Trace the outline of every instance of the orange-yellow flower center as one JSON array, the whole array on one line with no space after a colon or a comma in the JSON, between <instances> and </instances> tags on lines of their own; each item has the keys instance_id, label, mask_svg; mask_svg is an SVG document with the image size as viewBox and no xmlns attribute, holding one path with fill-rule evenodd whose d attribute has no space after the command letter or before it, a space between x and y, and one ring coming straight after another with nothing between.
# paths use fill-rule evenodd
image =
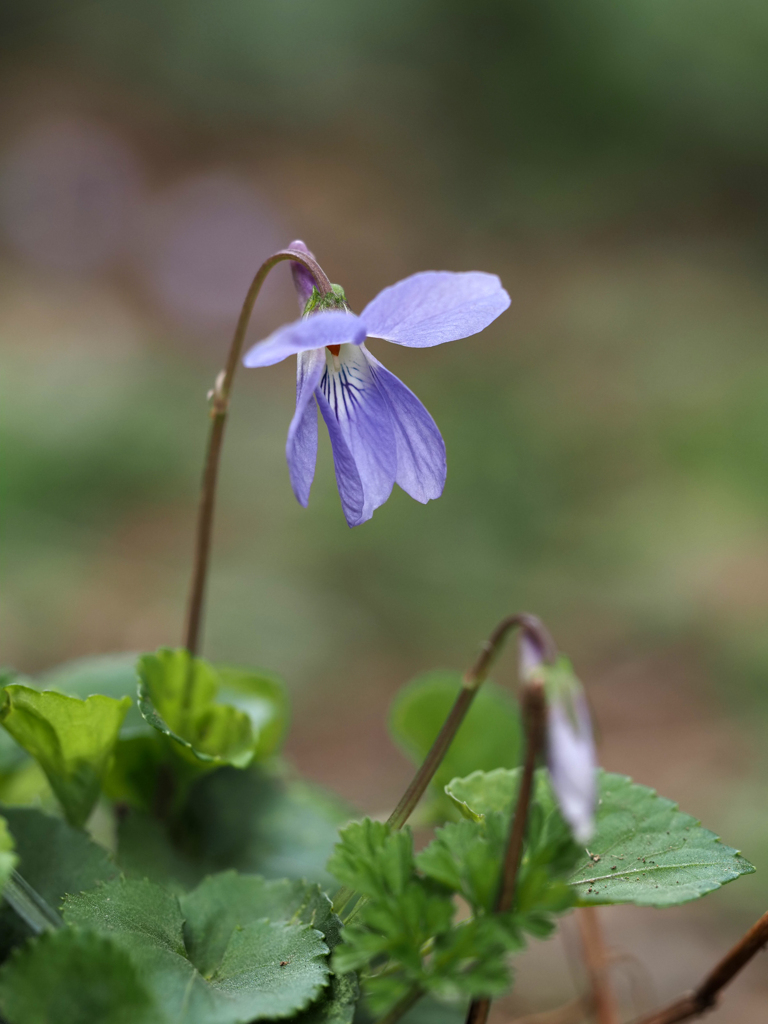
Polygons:
<instances>
[{"instance_id":1,"label":"orange-yellow flower center","mask_svg":"<svg viewBox=\"0 0 768 1024\"><path fill-rule=\"evenodd\" d=\"M330 345L326 346L333 356L339 356L340 350L340 343L335 345Z\"/></svg>"}]
</instances>

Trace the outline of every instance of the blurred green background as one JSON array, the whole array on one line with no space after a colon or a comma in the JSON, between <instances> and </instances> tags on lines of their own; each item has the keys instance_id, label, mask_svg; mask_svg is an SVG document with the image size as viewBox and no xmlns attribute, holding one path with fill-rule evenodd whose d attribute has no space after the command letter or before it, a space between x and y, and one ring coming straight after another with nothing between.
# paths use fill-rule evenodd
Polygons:
<instances>
[{"instance_id":1,"label":"blurred green background","mask_svg":"<svg viewBox=\"0 0 768 1024\"><path fill-rule=\"evenodd\" d=\"M154 647L180 641L206 417L205 395L223 360L242 296L260 259L293 238L303 237L358 310L384 286L423 268L496 271L513 297L512 309L481 336L429 351L370 346L425 401L446 438L450 470L444 497L424 508L398 492L368 523L350 532L341 515L326 436L308 511L292 497L282 450L294 403L293 366L241 372L223 462L205 649L212 658L269 668L284 675L295 702L290 754L300 769L371 812L389 808L409 774L386 734L386 707L400 685L427 667L464 667L499 617L518 608L541 614L578 667L595 706L605 767L633 774L701 817L763 870L693 909L668 913L663 942L650 918L614 915L614 935L650 966L661 994L686 987L768 899L768 464L768 7L754 0L518 0L394 0L378 5L341 0L96 0L7 0L0 8L0 448L2 661L30 673L83 654ZM276 270L254 317L253 341L297 314L287 272ZM740 1022L763 1019L766 982L756 969L736 989ZM509 1016L547 999L531 985L510 1002ZM510 658L496 678L511 681Z\"/></svg>"}]
</instances>

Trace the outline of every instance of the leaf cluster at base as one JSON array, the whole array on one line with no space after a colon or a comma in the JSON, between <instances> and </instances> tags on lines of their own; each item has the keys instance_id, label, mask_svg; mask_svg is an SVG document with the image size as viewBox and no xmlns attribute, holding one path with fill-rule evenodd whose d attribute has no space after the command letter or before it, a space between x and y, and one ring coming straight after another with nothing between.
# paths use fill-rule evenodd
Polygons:
<instances>
[{"instance_id":1,"label":"leaf cluster at base","mask_svg":"<svg viewBox=\"0 0 768 1024\"><path fill-rule=\"evenodd\" d=\"M508 814L495 812L479 820L451 823L437 830L435 839L417 855L409 829L392 833L386 825L366 819L346 827L327 867L343 884L357 891L361 898L343 931L343 943L333 956L335 969L360 971L372 1011L386 1012L410 992L430 993L445 1000L502 994L510 984L508 954L523 949L525 932L542 937L554 927L554 915L574 905L573 892L564 880L580 854L553 804L546 811L532 815L529 839L520 872L518 901L513 912L500 915L493 912L508 829ZM470 915L460 920L456 896L468 904Z\"/></svg>"},{"instance_id":2,"label":"leaf cluster at base","mask_svg":"<svg viewBox=\"0 0 768 1024\"><path fill-rule=\"evenodd\" d=\"M327 954L338 941L339 925L328 899L316 885L226 872L207 878L193 892L178 896L150 882L115 879L64 901L63 916L67 926L18 947L0 971L0 1006L18 1024L54 1019L80 1024L243 1024L254 1020L292 1018L304 1024L350 1024L357 995L354 978L331 978Z\"/></svg>"}]
</instances>

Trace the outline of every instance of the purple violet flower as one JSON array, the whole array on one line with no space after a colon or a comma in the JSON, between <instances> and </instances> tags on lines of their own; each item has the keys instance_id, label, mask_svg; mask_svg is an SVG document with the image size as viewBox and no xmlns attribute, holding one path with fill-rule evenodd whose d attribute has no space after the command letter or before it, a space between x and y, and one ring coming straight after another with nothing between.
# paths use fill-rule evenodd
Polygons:
<instances>
[{"instance_id":1,"label":"purple violet flower","mask_svg":"<svg viewBox=\"0 0 768 1024\"><path fill-rule=\"evenodd\" d=\"M480 272L459 273L431 271L417 273L380 292L358 316L349 312L340 289L334 286L337 308L326 308L315 290L311 274L299 263L290 264L304 317L281 328L246 352L244 366L267 367L295 354L298 358L296 411L289 428L286 451L292 488L299 503L306 507L315 470L318 435L316 405L320 409L331 439L337 483L344 514L350 527L364 522L387 500L395 483L422 504L442 494L446 473L445 445L436 424L418 398L365 348L367 336L414 348L426 348L478 334L510 306L510 299L496 275ZM309 252L303 243L295 240L289 248Z\"/></svg>"}]
</instances>

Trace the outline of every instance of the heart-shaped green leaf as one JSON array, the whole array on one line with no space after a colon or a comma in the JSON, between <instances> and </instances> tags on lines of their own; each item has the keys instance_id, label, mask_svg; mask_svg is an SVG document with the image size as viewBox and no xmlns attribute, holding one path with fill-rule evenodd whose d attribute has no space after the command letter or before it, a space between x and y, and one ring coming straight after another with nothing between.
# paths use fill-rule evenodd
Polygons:
<instances>
[{"instance_id":1,"label":"heart-shaped green leaf","mask_svg":"<svg viewBox=\"0 0 768 1024\"><path fill-rule=\"evenodd\" d=\"M98 797L102 781L123 720L131 702L129 696L119 700L97 694L83 700L52 691L41 691L19 684L8 684L3 691L3 703L0 709L0 722L13 737L40 764L70 823L81 826L86 821Z\"/></svg>"},{"instance_id":2,"label":"heart-shaped green leaf","mask_svg":"<svg viewBox=\"0 0 768 1024\"><path fill-rule=\"evenodd\" d=\"M180 1024L245 1024L253 1020L291 1017L317 999L329 981L328 948L320 931L301 921L302 913L315 898L320 912L320 894L296 893L289 884L277 893L274 887L283 883L238 882L235 875L222 879L210 879L184 899L184 910L177 897L150 882L119 880L65 901L64 916L66 923L111 937L129 955L166 1018Z\"/></svg>"}]
</instances>

